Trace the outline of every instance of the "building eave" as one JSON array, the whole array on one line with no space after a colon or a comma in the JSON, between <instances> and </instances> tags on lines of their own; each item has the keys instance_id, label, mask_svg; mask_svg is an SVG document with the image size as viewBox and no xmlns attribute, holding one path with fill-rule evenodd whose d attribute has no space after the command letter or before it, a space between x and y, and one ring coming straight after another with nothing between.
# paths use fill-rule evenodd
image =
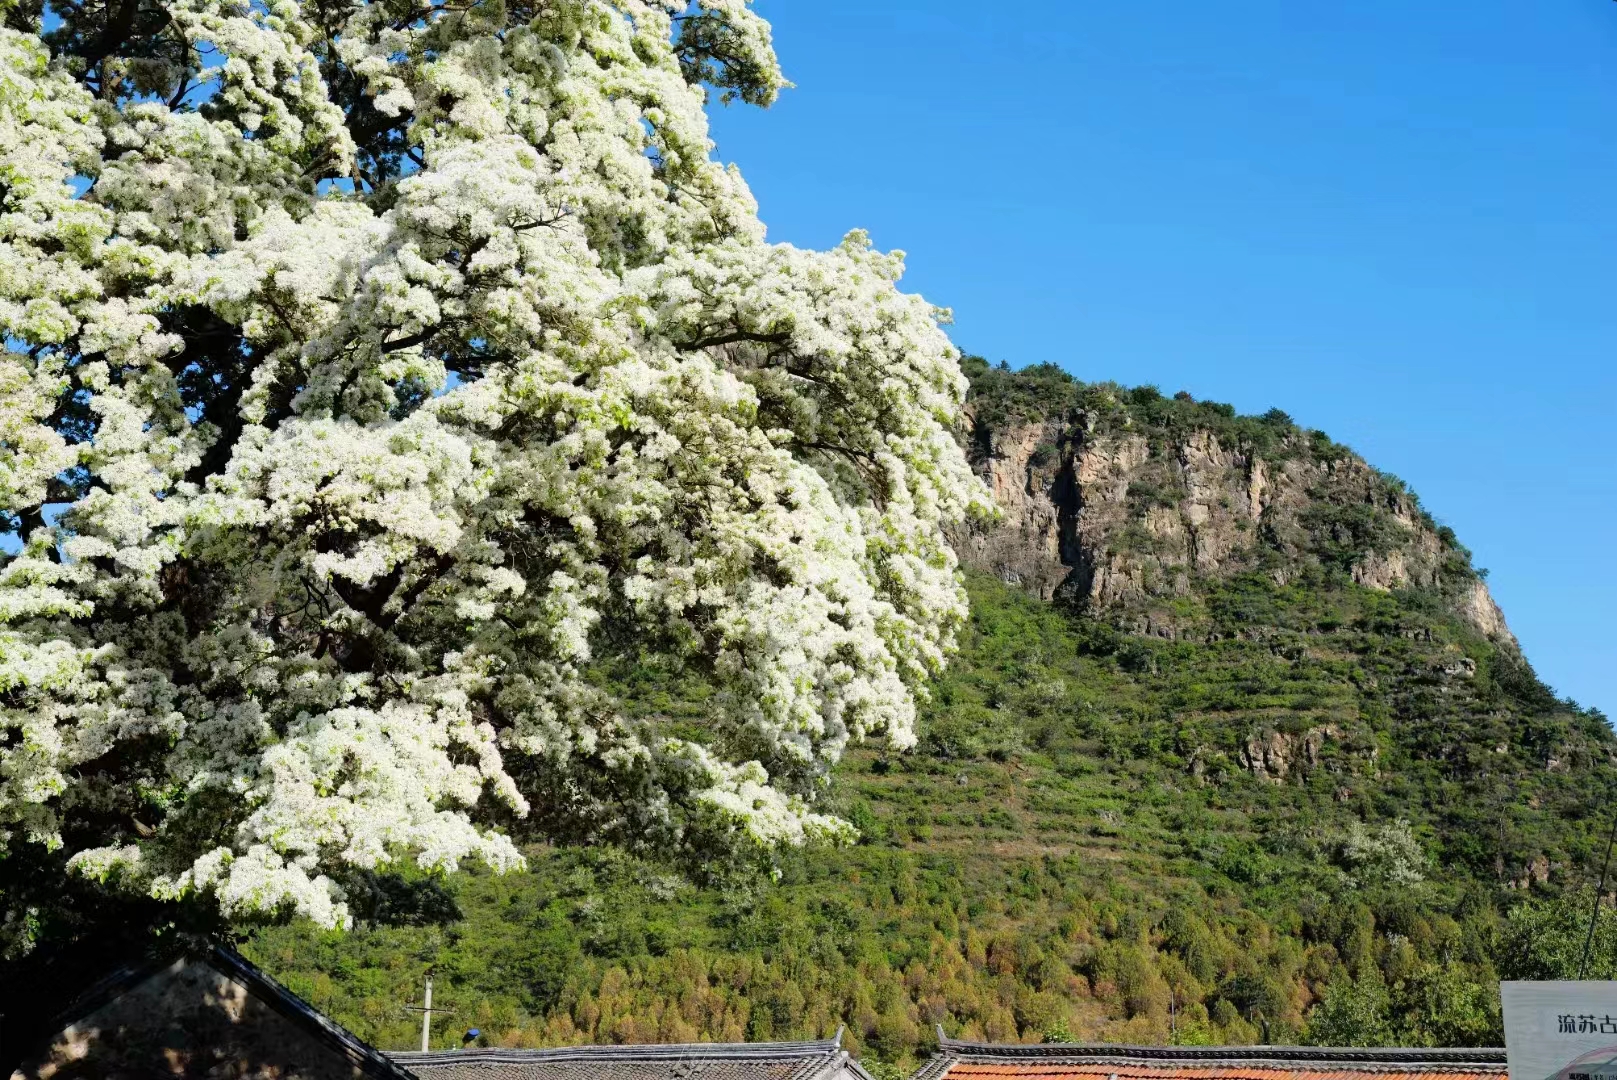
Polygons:
<instances>
[{"instance_id":1,"label":"building eave","mask_svg":"<svg viewBox=\"0 0 1617 1080\"><path fill-rule=\"evenodd\" d=\"M517 1049L486 1048L455 1050L395 1052L387 1054L394 1064L420 1080L430 1080L437 1069L471 1066L500 1066L515 1067L558 1064L595 1065L673 1065L706 1062L754 1062L760 1064L799 1064L792 1080L823 1080L832 1076L850 1059L840 1045L840 1031L834 1039L795 1042L648 1044Z\"/></svg>"}]
</instances>

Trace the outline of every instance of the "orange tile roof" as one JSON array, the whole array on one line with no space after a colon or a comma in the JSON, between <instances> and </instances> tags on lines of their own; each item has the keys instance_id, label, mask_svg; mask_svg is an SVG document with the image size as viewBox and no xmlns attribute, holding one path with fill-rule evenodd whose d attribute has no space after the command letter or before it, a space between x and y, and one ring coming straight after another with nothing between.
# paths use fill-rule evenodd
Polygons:
<instances>
[{"instance_id":1,"label":"orange tile roof","mask_svg":"<svg viewBox=\"0 0 1617 1080\"><path fill-rule=\"evenodd\" d=\"M1394 1072L1371 1069L1301 1069L1238 1067L1216 1068L1183 1066L1139 1067L1024 1062L996 1064L961 1061L940 1075L951 1080L973 1080L1004 1077L1046 1080L1377 1080L1390 1076L1406 1076L1411 1070L1403 1069ZM1418 1070L1420 1080L1500 1080L1503 1074L1477 1071L1440 1071Z\"/></svg>"},{"instance_id":2,"label":"orange tile roof","mask_svg":"<svg viewBox=\"0 0 1617 1080\"><path fill-rule=\"evenodd\" d=\"M1015 1045L962 1042L942 1036L938 1052L920 1071L914 1080L1197 1080L1508 1080L1503 1049L1340 1048L1252 1046L1210 1047L1165 1047L1097 1045Z\"/></svg>"}]
</instances>

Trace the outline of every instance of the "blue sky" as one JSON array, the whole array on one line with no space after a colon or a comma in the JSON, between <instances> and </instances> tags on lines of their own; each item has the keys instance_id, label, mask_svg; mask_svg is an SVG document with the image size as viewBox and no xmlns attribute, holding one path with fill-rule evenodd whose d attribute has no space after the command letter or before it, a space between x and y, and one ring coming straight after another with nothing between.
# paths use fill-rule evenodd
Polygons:
<instances>
[{"instance_id":1,"label":"blue sky","mask_svg":"<svg viewBox=\"0 0 1617 1080\"><path fill-rule=\"evenodd\" d=\"M911 258L906 286L954 309L959 346L1014 366L1052 360L1082 378L1154 384L1258 412L1276 405L1406 479L1474 552L1531 661L1557 692L1617 714L1617 367L1617 5L1608 0L1363 0L1339 5L1257 0L988 4L934 0L758 0L794 88L771 110L715 109L719 156L742 166L774 239L823 248L857 225Z\"/></svg>"}]
</instances>

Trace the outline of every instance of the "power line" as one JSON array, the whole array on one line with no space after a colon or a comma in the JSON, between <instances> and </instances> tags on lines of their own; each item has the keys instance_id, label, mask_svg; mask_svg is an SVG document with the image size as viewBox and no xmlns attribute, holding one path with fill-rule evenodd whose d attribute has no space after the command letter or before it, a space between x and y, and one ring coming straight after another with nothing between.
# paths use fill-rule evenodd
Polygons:
<instances>
[{"instance_id":1,"label":"power line","mask_svg":"<svg viewBox=\"0 0 1617 1080\"><path fill-rule=\"evenodd\" d=\"M1584 979L1587 971L1598 914L1606 883L1614 841L1617 841L1617 813L1614 813L1612 828L1609 834L1601 873L1595 894L1584 948L1578 974L1579 982Z\"/></svg>"}]
</instances>

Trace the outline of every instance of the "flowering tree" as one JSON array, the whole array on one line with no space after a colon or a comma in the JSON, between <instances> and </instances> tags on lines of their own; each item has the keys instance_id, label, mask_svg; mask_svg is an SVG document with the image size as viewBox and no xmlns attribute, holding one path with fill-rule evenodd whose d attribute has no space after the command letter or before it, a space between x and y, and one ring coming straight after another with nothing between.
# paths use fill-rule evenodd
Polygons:
<instances>
[{"instance_id":1,"label":"flowering tree","mask_svg":"<svg viewBox=\"0 0 1617 1080\"><path fill-rule=\"evenodd\" d=\"M515 837L602 840L686 853L793 842L847 828L812 809L816 792L850 738L911 742L915 699L948 652L965 606L943 525L989 509L951 434L965 387L936 309L895 287L902 263L854 233L829 253L769 244L741 175L710 160L707 95L767 105L783 85L765 22L736 0L51 0L0 0L0 501L13 535L0 574L0 825L11 855L53 847L73 872L163 899L206 898L226 915L290 911L342 925L345 875L410 859L427 868L520 863ZM620 700L611 673L633 662L673 666L712 690L703 722L677 724Z\"/></svg>"}]
</instances>

